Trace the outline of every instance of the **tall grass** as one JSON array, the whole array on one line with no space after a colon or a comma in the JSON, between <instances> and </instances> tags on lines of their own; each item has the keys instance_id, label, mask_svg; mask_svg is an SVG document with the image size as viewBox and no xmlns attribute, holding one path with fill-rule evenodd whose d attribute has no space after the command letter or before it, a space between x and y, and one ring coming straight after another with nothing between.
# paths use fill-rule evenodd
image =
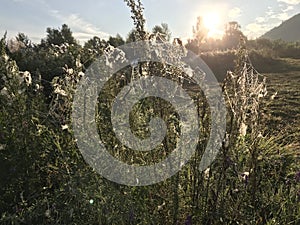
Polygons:
<instances>
[{"instance_id":1,"label":"tall grass","mask_svg":"<svg viewBox=\"0 0 300 225\"><path fill-rule=\"evenodd\" d=\"M142 187L129 187L111 182L101 177L86 164L77 148L70 122L70 116L74 90L84 71L79 62L75 68L64 67L64 76L53 80L52 84L53 90L51 102L43 95L41 81L35 77L29 84L16 64L6 53L4 38L1 42L1 73L0 147L0 194L0 224L188 224L298 224L300 220L300 175L299 156L290 145L284 145L277 136L270 134L262 116L269 98L265 78L256 71L249 60L248 54L243 44L238 51L234 70L227 73L223 88L228 110L227 123L227 131L219 155L210 167L204 171L199 171L198 167L209 136L210 126L210 113L203 92L191 85L192 89L186 88L196 104L201 132L195 155L180 172L163 182L154 185ZM156 162L167 156L176 145L178 117L172 106L168 102L157 99L147 99L143 102L137 104L132 113L132 129L140 138L149 135L146 125L149 117L159 115L167 122L169 131L162 146L153 153L147 154L134 154L121 146L114 148L118 143L112 132L106 132L106 136L101 137L115 157L128 163L147 164ZM115 76L99 95L99 104L100 112L97 118L100 130L111 131L111 125L108 121L111 101L121 88L131 80L133 74L136 79L143 76L143 71L164 75L167 69L161 64L142 63L134 67L128 67ZM143 39L149 37L143 29L142 5L133 1L126 1L131 8L139 37ZM169 66L168 70L173 75L167 77L179 83L188 79L179 69ZM181 57L175 54L170 57Z\"/></svg>"}]
</instances>

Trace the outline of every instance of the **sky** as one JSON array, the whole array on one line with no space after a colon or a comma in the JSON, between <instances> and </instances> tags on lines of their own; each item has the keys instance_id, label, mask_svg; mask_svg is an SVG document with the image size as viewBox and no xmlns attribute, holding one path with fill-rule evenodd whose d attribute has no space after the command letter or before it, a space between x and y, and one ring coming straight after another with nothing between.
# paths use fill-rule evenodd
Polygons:
<instances>
[{"instance_id":1,"label":"sky","mask_svg":"<svg viewBox=\"0 0 300 225\"><path fill-rule=\"evenodd\" d=\"M110 36L115 36L118 32L124 39L133 27L130 11L123 0L0 0L0 36L3 36L6 30L8 38L13 38L20 32L25 33L34 43L39 43L41 39L46 37L46 27L59 28L64 23L68 25L71 29L75 38L82 43L95 36L106 39ZM217 0L142 0L145 9L144 14L146 21L146 26L149 31L156 25L163 23L167 23L172 33L173 38L178 37L185 41L192 36L192 31L198 16L202 16L205 20L211 32L211 37L220 37L226 23L230 21L238 21L242 28L243 33L252 39L260 36L272 28L279 25L285 20L300 12L300 0L229 0L225 1Z\"/></svg>"}]
</instances>

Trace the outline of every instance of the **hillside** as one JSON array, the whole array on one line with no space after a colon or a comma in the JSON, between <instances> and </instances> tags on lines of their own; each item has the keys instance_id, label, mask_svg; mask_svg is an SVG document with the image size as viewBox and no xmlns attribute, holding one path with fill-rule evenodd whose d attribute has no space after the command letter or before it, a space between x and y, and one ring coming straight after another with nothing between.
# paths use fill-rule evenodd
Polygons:
<instances>
[{"instance_id":1,"label":"hillside","mask_svg":"<svg viewBox=\"0 0 300 225\"><path fill-rule=\"evenodd\" d=\"M274 28L263 35L261 38L265 38L273 40L281 39L285 41L292 42L296 41L300 41L300 13L296 15L285 21L280 25L279 26Z\"/></svg>"}]
</instances>

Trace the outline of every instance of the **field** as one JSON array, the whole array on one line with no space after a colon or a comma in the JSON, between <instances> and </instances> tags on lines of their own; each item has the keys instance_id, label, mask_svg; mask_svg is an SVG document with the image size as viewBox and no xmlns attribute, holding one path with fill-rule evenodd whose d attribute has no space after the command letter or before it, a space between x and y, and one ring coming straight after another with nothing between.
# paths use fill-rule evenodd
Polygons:
<instances>
[{"instance_id":1,"label":"field","mask_svg":"<svg viewBox=\"0 0 300 225\"><path fill-rule=\"evenodd\" d=\"M266 106L267 112L269 114L268 118L266 122L266 128L270 135L277 135L282 136L281 141L285 144L291 142L292 146L291 147L295 148L295 151L300 151L299 147L300 143L300 76L300 71L290 71L292 72L265 74L267 80L269 96L276 95ZM300 60L292 60L291 62L297 64L295 65L300 65Z\"/></svg>"}]
</instances>

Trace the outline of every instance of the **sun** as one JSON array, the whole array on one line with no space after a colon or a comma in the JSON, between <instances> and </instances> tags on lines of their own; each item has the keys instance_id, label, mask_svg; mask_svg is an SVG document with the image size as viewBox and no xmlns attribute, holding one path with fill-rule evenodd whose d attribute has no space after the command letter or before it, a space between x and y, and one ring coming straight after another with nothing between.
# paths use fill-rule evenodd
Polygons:
<instances>
[{"instance_id":1,"label":"sun","mask_svg":"<svg viewBox=\"0 0 300 225\"><path fill-rule=\"evenodd\" d=\"M214 38L218 38L218 37L222 36L222 30L220 29L221 23L221 21L220 14L216 12L209 12L203 16L203 22L204 26L208 29L208 37Z\"/></svg>"}]
</instances>

